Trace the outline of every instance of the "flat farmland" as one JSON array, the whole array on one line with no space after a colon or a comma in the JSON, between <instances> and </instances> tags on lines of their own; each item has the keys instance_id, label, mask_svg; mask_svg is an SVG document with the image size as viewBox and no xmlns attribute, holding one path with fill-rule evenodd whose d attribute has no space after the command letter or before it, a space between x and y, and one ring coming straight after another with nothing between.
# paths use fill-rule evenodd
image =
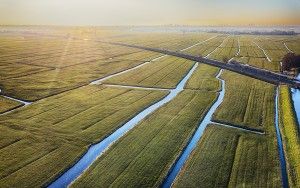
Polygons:
<instances>
[{"instance_id":1,"label":"flat farmland","mask_svg":"<svg viewBox=\"0 0 300 188\"><path fill-rule=\"evenodd\" d=\"M74 187L163 187L179 164L172 187L281 187L284 181L281 149L283 149L290 187L297 187L299 183L298 162L299 134L295 128L297 123L288 86L279 86L279 106L275 105L276 86L271 84L202 63L131 47L120 46L109 42L118 42L181 52L229 63L234 60L247 65L279 72L281 58L287 53L293 50L298 54L299 36L284 36L254 35L192 31L188 32L148 31L148 27L50 27L45 26L35 27L24 26L18 27L3 26L0 32L0 187L46 187L56 185ZM277 131L281 132L283 148L279 144L281 140ZM276 125L279 112L279 130Z\"/></svg>"},{"instance_id":2,"label":"flat farmland","mask_svg":"<svg viewBox=\"0 0 300 188\"><path fill-rule=\"evenodd\" d=\"M82 88L71 91L45 99L5 115L0 116L1 132L6 137L1 137L1 171L0 175L1 179L0 184L1 187L14 187L22 183L23 186L40 186L46 184L76 161L86 150L89 145L99 141L108 135L141 110L158 100L168 93L165 92L111 88L100 86L87 86Z\"/></svg>"},{"instance_id":3,"label":"flat farmland","mask_svg":"<svg viewBox=\"0 0 300 188\"><path fill-rule=\"evenodd\" d=\"M281 187L280 166L276 141L275 123L274 119L275 111L275 90L273 86L256 80L225 71L222 77L225 81L225 96L223 101L213 116L213 121L222 123L221 125L213 123L206 128L204 133L196 148L189 158L177 177L173 187L233 187L247 186L251 187L255 186L262 187ZM252 129L259 132L251 132Z\"/></svg>"},{"instance_id":4,"label":"flat farmland","mask_svg":"<svg viewBox=\"0 0 300 188\"><path fill-rule=\"evenodd\" d=\"M76 41L70 42L70 48L65 48L65 53L59 54L54 53L44 54L43 45L36 39L25 39L20 42L13 41L18 44L10 49L17 49L16 51L12 50L9 53L4 51L2 57L3 61L0 59L0 72L1 78L0 87L3 93L10 96L30 101L34 101L88 84L92 81L136 66L154 58L160 54L151 52L134 50L130 48L118 47L103 45L93 49L96 53L90 58L87 58L87 54L91 53L88 48L85 48L85 45L98 45L92 41L91 44L80 44L80 41ZM59 40L59 42L54 41L52 45L46 43L45 45L48 49L52 47L56 50L61 51ZM19 52L18 49L22 49L28 43L33 43L31 48L26 49L31 52ZM29 57L26 55L29 53L34 53L34 49L38 49L38 45L42 46L35 56ZM42 56L43 58L36 60L36 56ZM14 45L12 42L8 45ZM83 49L80 54L80 49ZM105 53L105 56L100 55ZM54 44L58 46L53 47Z\"/></svg>"},{"instance_id":5,"label":"flat farmland","mask_svg":"<svg viewBox=\"0 0 300 188\"><path fill-rule=\"evenodd\" d=\"M222 44L223 42L227 37L226 35L215 35L213 39L212 37L211 39L200 44L192 48L185 51L187 53L192 55L201 56L205 57L206 56L212 52Z\"/></svg>"},{"instance_id":6,"label":"flat farmland","mask_svg":"<svg viewBox=\"0 0 300 188\"><path fill-rule=\"evenodd\" d=\"M261 58L265 58L265 56L262 50L254 43L253 44L255 36L242 36L239 38L240 46L240 56L245 57Z\"/></svg>"},{"instance_id":7,"label":"flat farmland","mask_svg":"<svg viewBox=\"0 0 300 188\"><path fill-rule=\"evenodd\" d=\"M283 43L280 39L278 42L278 38L276 41L276 38L271 38L273 39L267 38L268 39L260 37L257 41L257 43L260 47L264 49L266 53L269 57L272 62L280 62L284 56L286 54L289 52L287 48L284 45L284 41Z\"/></svg>"},{"instance_id":8,"label":"flat farmland","mask_svg":"<svg viewBox=\"0 0 300 188\"><path fill-rule=\"evenodd\" d=\"M270 112L265 110L267 109L271 111L273 106L275 89L273 85L247 77L238 75L238 74L227 71L224 71L222 77L226 82L226 89L225 96L224 100L214 115L213 118L214 121L225 123L258 130L264 131L266 127L264 121L268 120L272 120L273 114L269 114Z\"/></svg>"},{"instance_id":9,"label":"flat farmland","mask_svg":"<svg viewBox=\"0 0 300 188\"><path fill-rule=\"evenodd\" d=\"M216 91L220 90L220 81L219 81L216 79L215 78L219 71L219 69L215 67L209 66L204 64L200 64L195 71L185 86L186 89L197 90Z\"/></svg>"},{"instance_id":10,"label":"flat farmland","mask_svg":"<svg viewBox=\"0 0 300 188\"><path fill-rule=\"evenodd\" d=\"M143 87L166 88L174 88L187 73L192 67L194 63L190 61L184 59L173 57L166 56L166 57L160 59L152 62L146 65L122 75L116 76L103 82L107 84L126 85L139 86Z\"/></svg>"},{"instance_id":11,"label":"flat farmland","mask_svg":"<svg viewBox=\"0 0 300 188\"><path fill-rule=\"evenodd\" d=\"M258 135L216 125L211 124L207 127L201 140L179 175L176 180L173 187L257 187L281 187L280 177L278 177L280 167L279 164L276 147L269 144L267 136Z\"/></svg>"}]
</instances>

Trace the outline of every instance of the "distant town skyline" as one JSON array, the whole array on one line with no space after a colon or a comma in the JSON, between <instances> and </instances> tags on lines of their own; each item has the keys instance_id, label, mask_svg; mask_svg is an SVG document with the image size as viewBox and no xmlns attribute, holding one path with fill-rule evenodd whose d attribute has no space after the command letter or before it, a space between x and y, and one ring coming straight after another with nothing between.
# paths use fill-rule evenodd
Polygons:
<instances>
[{"instance_id":1,"label":"distant town skyline","mask_svg":"<svg viewBox=\"0 0 300 188\"><path fill-rule=\"evenodd\" d=\"M226 0L228 1L220 0L149 0L0 0L0 24L5 25L101 25L164 25L168 24L189 25L300 25L300 1L296 0Z\"/></svg>"}]
</instances>

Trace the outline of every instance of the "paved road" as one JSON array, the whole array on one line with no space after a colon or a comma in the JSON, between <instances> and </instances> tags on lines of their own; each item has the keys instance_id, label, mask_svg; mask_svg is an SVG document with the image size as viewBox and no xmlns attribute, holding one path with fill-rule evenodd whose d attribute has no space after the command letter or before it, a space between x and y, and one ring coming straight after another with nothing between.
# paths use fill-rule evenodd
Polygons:
<instances>
[{"instance_id":1,"label":"paved road","mask_svg":"<svg viewBox=\"0 0 300 188\"><path fill-rule=\"evenodd\" d=\"M261 69L233 61L226 63L219 61L197 56L190 55L182 52L166 50L166 49L153 48L149 47L135 45L113 42L97 41L100 42L109 43L109 44L122 46L141 49L160 53L169 55L183 58L197 62L200 62L206 64L224 69L244 75L264 81L276 85L285 84L293 88L297 88L300 89L300 82L296 79L292 77L290 77L286 75L274 72L263 69Z\"/></svg>"}]
</instances>

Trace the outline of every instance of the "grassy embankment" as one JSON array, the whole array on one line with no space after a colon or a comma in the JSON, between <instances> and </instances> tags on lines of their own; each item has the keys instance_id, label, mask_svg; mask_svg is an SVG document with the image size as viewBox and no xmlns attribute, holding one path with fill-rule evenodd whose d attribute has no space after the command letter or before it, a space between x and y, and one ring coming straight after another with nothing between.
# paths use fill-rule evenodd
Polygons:
<instances>
[{"instance_id":1,"label":"grassy embankment","mask_svg":"<svg viewBox=\"0 0 300 188\"><path fill-rule=\"evenodd\" d=\"M288 86L280 86L279 104L280 116L280 126L282 137L285 153L287 164L287 170L289 181L290 187L300 187L300 137L299 132L298 125L295 114L290 92Z\"/></svg>"},{"instance_id":2,"label":"grassy embankment","mask_svg":"<svg viewBox=\"0 0 300 188\"><path fill-rule=\"evenodd\" d=\"M0 127L1 131L0 142L0 170L0 187L17 187L21 185L24 187L39 187L46 184L59 174L67 169L87 150L88 146L101 140L118 128L140 111L151 104L165 96L167 92L152 91L109 88L101 86L87 86L82 88L66 92L40 101L0 117Z\"/></svg>"}]
</instances>

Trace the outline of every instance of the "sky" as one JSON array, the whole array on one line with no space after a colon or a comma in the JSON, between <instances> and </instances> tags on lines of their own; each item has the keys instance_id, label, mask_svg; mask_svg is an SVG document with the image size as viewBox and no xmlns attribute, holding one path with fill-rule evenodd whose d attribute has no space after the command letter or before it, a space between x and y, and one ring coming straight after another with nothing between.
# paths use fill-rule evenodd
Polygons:
<instances>
[{"instance_id":1,"label":"sky","mask_svg":"<svg viewBox=\"0 0 300 188\"><path fill-rule=\"evenodd\" d=\"M0 25L100 25L166 25L170 24L189 25L300 25L300 0L0 0Z\"/></svg>"}]
</instances>

